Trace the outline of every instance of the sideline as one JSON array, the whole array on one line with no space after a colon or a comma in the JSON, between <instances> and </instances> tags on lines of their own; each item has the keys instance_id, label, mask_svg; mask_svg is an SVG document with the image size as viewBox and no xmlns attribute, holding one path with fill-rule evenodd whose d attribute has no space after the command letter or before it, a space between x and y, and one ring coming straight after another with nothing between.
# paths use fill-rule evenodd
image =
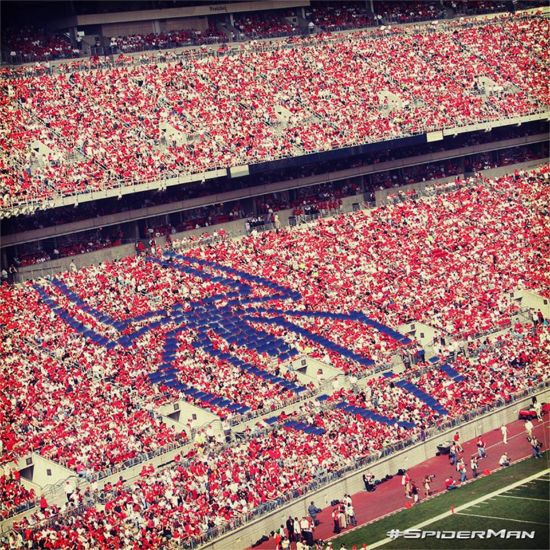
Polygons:
<instances>
[{"instance_id":1,"label":"sideline","mask_svg":"<svg viewBox=\"0 0 550 550\"><path fill-rule=\"evenodd\" d=\"M455 509L454 513L456 514L471 507L508 491L514 488L518 487L538 478L546 475L550 472L550 468L547 469L532 475L519 481L513 483L474 500L459 506ZM409 529L420 529L431 524L451 516L453 512L449 511L446 512L413 526L406 528ZM367 546L370 550L377 548L390 542L394 539L387 537ZM465 515L473 515L471 514L462 514Z\"/></svg>"},{"instance_id":2,"label":"sideline","mask_svg":"<svg viewBox=\"0 0 550 550\"><path fill-rule=\"evenodd\" d=\"M332 541L350 533L352 533L376 522L386 519L406 509L404 506L393 511L369 521L363 523L345 531L344 533L334 534L324 540L328 541ZM509 437L506 445L500 440L499 440L485 448L488 449L502 445L506 447L513 439L526 435L526 433L522 430L517 433ZM550 470L547 474L541 474L540 478L534 479L525 483L545 482L550 480ZM545 445L547 445L546 440L546 426L550 427L550 419L546 419L536 426L544 427L543 437ZM422 502L428 502L446 492L444 489L422 500ZM528 459L533 455L529 453L514 460L513 465ZM475 477L474 479L468 479L465 484L468 485L476 481ZM512 491L520 487L519 486L509 489ZM495 471L503 468L497 467Z\"/></svg>"}]
</instances>

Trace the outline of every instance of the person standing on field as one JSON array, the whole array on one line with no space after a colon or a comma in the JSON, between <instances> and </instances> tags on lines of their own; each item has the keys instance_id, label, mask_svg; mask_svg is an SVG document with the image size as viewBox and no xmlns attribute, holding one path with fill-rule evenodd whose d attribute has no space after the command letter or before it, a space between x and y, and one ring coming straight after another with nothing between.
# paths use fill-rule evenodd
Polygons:
<instances>
[{"instance_id":1,"label":"person standing on field","mask_svg":"<svg viewBox=\"0 0 550 550\"><path fill-rule=\"evenodd\" d=\"M501 428L502 440L503 444L507 444L508 430L506 425L502 425Z\"/></svg>"}]
</instances>

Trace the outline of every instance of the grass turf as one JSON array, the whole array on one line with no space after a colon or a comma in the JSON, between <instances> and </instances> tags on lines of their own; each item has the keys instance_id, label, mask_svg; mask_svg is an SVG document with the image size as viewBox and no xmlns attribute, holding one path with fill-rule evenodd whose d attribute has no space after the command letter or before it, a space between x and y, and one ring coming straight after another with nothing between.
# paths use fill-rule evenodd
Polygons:
<instances>
[{"instance_id":1,"label":"grass turf","mask_svg":"<svg viewBox=\"0 0 550 550\"><path fill-rule=\"evenodd\" d=\"M549 467L550 454L546 451L543 460L528 459L479 479L454 491L442 494L408 509L404 510L332 540L334 549L338 550L342 546L348 549L355 545L359 548L364 544L368 545L385 538L388 530L397 528L404 530L449 510L451 506L457 507L539 472ZM517 530L536 530L536 540L506 540L493 538L486 540L441 540L433 538L420 540L408 539L399 539L383 546L384 549L397 548L464 548L470 550L477 548L548 548L548 526L513 522L509 520L497 520L455 515L425 527L430 530L443 529L479 530L496 529L502 522L502 528ZM502 513L508 509L530 509L532 521L537 521L546 514L541 523L548 523L548 505L543 502L496 497L475 507L463 511L465 513L503 517L497 510ZM548 475L543 479L507 493L515 496L548 499ZM516 501L515 505L504 501ZM516 514L515 519L522 519ZM502 500L501 504L494 503Z\"/></svg>"},{"instance_id":2,"label":"grass turf","mask_svg":"<svg viewBox=\"0 0 550 550\"><path fill-rule=\"evenodd\" d=\"M535 498L548 499L548 478L543 476L544 477L534 480L527 485L521 486L511 490L506 494L516 497L522 497Z\"/></svg>"}]
</instances>

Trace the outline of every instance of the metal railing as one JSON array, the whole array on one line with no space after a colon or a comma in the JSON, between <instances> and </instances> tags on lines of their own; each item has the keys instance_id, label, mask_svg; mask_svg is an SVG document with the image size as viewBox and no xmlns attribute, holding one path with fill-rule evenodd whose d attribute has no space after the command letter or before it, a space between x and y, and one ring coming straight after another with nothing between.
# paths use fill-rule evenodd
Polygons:
<instances>
[{"instance_id":1,"label":"metal railing","mask_svg":"<svg viewBox=\"0 0 550 550\"><path fill-rule=\"evenodd\" d=\"M156 450L145 453L141 453L134 458L109 468L96 472L91 473L73 474L62 479L53 484L48 485L42 488L42 496L49 498L58 497L63 491L63 487L67 480L73 478L78 480L78 485L94 483L117 474L122 474L129 469L176 450L182 450L190 445L189 440L182 444L174 442L166 445ZM6 513L2 517L2 521L10 519L27 511L34 509L39 506L40 496ZM60 461L59 465L65 467ZM46 458L41 455L42 460Z\"/></svg>"},{"instance_id":2,"label":"metal railing","mask_svg":"<svg viewBox=\"0 0 550 550\"><path fill-rule=\"evenodd\" d=\"M122 472L138 465L143 464L148 461L166 454L172 451L182 449L189 445L189 440L184 443L173 442L153 451L142 453L135 457L120 464L107 469L89 474L82 474L83 478L92 483Z\"/></svg>"}]
</instances>

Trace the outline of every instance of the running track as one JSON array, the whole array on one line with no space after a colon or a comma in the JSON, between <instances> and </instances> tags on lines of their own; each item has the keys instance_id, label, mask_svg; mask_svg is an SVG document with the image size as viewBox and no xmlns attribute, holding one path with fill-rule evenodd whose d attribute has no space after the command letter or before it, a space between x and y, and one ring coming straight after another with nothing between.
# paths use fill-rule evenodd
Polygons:
<instances>
[{"instance_id":1,"label":"running track","mask_svg":"<svg viewBox=\"0 0 550 550\"><path fill-rule=\"evenodd\" d=\"M352 498L357 520L359 526L405 508L411 501L405 497L400 476L395 476L396 472L388 472L395 475L392 479L378 486L375 492L369 493L365 491L354 494ZM488 469L492 470L498 468L498 460L505 450L512 462L531 455L531 447L527 441L523 421L518 420L508 424L508 443L504 446L500 429L493 430L483 435L488 457L479 461L479 472ZM455 467L450 465L448 456L434 457L409 469L408 472L419 488L421 501L423 497L422 481L427 474L436 474L431 486L433 494L444 491L444 479L450 475L456 480L460 479ZM315 530L314 538L326 541L335 536L332 531L333 525L331 517L333 507L327 507L317 516L321 523ZM550 438L548 430L550 420L547 416L543 423L533 419L534 433L543 444L543 451L549 448ZM469 467L469 457L477 452L476 439L462 443L468 475L471 479L471 471ZM262 550L275 550L275 543L272 539L255 548ZM348 532L352 529L347 527L341 534ZM335 496L332 498L342 498L344 494Z\"/></svg>"}]
</instances>

